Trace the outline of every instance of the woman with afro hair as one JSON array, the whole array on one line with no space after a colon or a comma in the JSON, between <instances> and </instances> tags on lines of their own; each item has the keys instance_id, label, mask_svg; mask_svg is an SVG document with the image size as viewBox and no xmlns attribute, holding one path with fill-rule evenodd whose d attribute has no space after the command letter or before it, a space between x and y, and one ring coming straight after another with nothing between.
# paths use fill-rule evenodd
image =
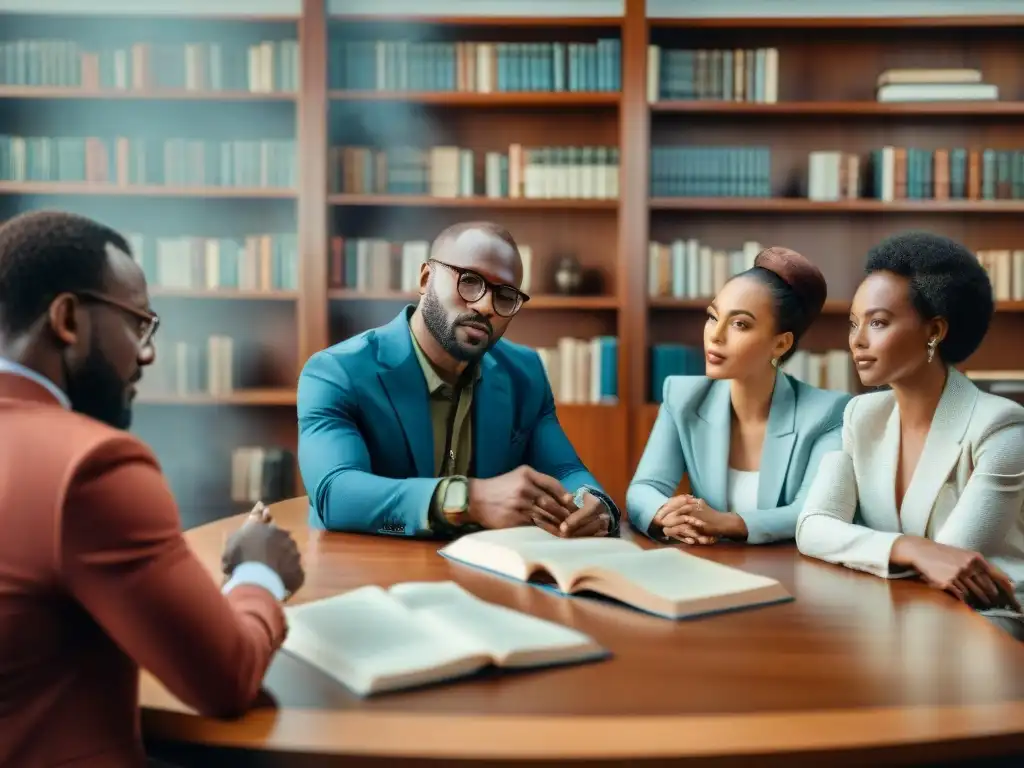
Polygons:
<instances>
[{"instance_id":1,"label":"woman with afro hair","mask_svg":"<svg viewBox=\"0 0 1024 768\"><path fill-rule=\"evenodd\" d=\"M850 314L849 344L859 378L865 386L888 388L853 398L845 408L842 450L824 456L797 524L796 543L803 554L887 578L915 576L967 603L1018 639L1024 639L1024 622L1019 601L1024 575L1024 406L982 391L953 367L973 354L986 335L994 309L991 280L974 255L959 243L938 235L913 232L890 237L870 251L865 276L855 295Z\"/></svg>"}]
</instances>

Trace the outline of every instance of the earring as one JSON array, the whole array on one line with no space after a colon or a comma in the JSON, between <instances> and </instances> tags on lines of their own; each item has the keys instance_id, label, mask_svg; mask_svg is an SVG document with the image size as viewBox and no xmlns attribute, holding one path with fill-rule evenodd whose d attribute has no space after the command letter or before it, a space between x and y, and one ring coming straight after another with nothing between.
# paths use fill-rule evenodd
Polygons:
<instances>
[{"instance_id":1,"label":"earring","mask_svg":"<svg viewBox=\"0 0 1024 768\"><path fill-rule=\"evenodd\" d=\"M771 362L771 366L775 369L777 369L778 365L778 358L772 358Z\"/></svg>"},{"instance_id":2,"label":"earring","mask_svg":"<svg viewBox=\"0 0 1024 768\"><path fill-rule=\"evenodd\" d=\"M934 357L938 342L937 338L934 337L928 341L927 363L931 363Z\"/></svg>"}]
</instances>

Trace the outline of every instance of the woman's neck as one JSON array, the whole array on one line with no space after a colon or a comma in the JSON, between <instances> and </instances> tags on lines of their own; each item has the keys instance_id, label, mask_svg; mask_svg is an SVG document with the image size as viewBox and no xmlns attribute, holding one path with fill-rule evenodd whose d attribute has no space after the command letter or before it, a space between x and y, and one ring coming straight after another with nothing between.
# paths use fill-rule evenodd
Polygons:
<instances>
[{"instance_id":1,"label":"woman's neck","mask_svg":"<svg viewBox=\"0 0 1024 768\"><path fill-rule=\"evenodd\" d=\"M901 425L905 428L927 430L930 426L943 392L948 375L948 369L945 364L926 364L917 372L891 385L899 409Z\"/></svg>"},{"instance_id":2,"label":"woman's neck","mask_svg":"<svg viewBox=\"0 0 1024 768\"><path fill-rule=\"evenodd\" d=\"M750 424L763 423L768 420L776 379L777 372L773 368L769 374L750 378L732 380L730 390L732 409L736 419L742 424Z\"/></svg>"}]
</instances>

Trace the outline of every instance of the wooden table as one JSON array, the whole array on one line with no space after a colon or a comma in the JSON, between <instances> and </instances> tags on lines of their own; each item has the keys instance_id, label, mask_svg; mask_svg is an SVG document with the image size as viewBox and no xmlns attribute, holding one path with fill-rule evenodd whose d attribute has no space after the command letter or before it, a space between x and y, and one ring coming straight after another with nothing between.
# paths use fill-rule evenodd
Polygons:
<instances>
[{"instance_id":1,"label":"wooden table","mask_svg":"<svg viewBox=\"0 0 1024 768\"><path fill-rule=\"evenodd\" d=\"M495 674L432 688L362 700L294 658L279 653L265 681L272 702L231 723L199 718L147 676L142 683L143 723L147 737L167 742L253 749L240 764L301 766L334 756L360 757L358 764L450 764L458 759L491 765L542 765L562 758L607 764L731 764L824 766L918 764L925 761L970 759L1024 752L1024 648L953 599L915 582L884 580L803 558L790 546L720 546L690 549L702 556L781 580L797 598L791 603L677 623L585 599L565 599L449 562L436 554L437 542L325 533L306 528L306 499L295 499L272 508L278 523L294 532L304 552L308 580L295 601L315 599L366 584L390 585L405 580L454 580L482 598L580 629L608 647L615 656L603 663L513 674ZM188 539L213 573L217 573L224 537L240 523L235 517L190 531ZM229 765L230 754L221 754L214 764Z\"/></svg>"}]
</instances>

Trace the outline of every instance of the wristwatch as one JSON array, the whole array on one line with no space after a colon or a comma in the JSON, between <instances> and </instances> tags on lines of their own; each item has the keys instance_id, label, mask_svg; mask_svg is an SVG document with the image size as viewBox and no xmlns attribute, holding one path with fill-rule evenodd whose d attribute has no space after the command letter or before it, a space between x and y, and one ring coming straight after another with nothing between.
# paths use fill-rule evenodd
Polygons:
<instances>
[{"instance_id":1,"label":"wristwatch","mask_svg":"<svg viewBox=\"0 0 1024 768\"><path fill-rule=\"evenodd\" d=\"M468 479L464 476L451 476L446 487L442 504L442 514L447 524L460 529L469 521L468 512Z\"/></svg>"}]
</instances>

